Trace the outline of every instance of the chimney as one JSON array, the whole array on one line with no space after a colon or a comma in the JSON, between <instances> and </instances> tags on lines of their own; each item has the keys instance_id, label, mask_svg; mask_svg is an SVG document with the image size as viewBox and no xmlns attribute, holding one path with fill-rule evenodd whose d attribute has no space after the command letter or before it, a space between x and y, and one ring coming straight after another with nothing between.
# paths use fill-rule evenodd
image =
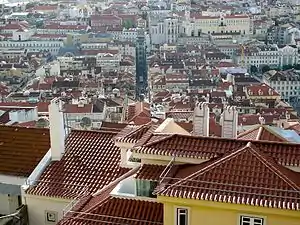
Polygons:
<instances>
[{"instance_id":1,"label":"chimney","mask_svg":"<svg viewBox=\"0 0 300 225\"><path fill-rule=\"evenodd\" d=\"M193 135L205 136L209 136L209 110L208 103L204 102L205 103L197 103L194 110L193 127Z\"/></svg>"},{"instance_id":2,"label":"chimney","mask_svg":"<svg viewBox=\"0 0 300 225\"><path fill-rule=\"evenodd\" d=\"M63 116L63 112L61 111L62 107L62 103L58 98L54 98L50 103L49 108L49 114L50 134L51 155L52 161L56 161L60 160L65 150L65 133Z\"/></svg>"},{"instance_id":3,"label":"chimney","mask_svg":"<svg viewBox=\"0 0 300 225\"><path fill-rule=\"evenodd\" d=\"M222 137L227 138L236 138L237 136L238 118L238 112L236 106L227 106L229 107L225 107L221 117L222 133Z\"/></svg>"}]
</instances>

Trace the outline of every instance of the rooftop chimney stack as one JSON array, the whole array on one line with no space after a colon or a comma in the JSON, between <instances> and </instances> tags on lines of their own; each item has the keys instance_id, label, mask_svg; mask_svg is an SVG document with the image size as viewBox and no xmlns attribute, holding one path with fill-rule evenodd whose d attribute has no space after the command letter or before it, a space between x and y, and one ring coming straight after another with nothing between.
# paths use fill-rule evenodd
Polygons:
<instances>
[{"instance_id":1,"label":"rooftop chimney stack","mask_svg":"<svg viewBox=\"0 0 300 225\"><path fill-rule=\"evenodd\" d=\"M65 135L64 122L62 108L62 103L60 99L56 98L55 98L50 102L49 109L49 114L50 134L51 154L52 160L55 161L59 161L61 158L65 150Z\"/></svg>"},{"instance_id":2,"label":"rooftop chimney stack","mask_svg":"<svg viewBox=\"0 0 300 225\"><path fill-rule=\"evenodd\" d=\"M236 106L228 106L227 108L226 106L221 116L222 133L222 137L227 138L237 138L238 119L238 112Z\"/></svg>"},{"instance_id":3,"label":"rooftop chimney stack","mask_svg":"<svg viewBox=\"0 0 300 225\"><path fill-rule=\"evenodd\" d=\"M209 109L207 101L202 103L197 103L195 109L194 109L193 128L193 133L194 135L205 136L209 136Z\"/></svg>"}]
</instances>

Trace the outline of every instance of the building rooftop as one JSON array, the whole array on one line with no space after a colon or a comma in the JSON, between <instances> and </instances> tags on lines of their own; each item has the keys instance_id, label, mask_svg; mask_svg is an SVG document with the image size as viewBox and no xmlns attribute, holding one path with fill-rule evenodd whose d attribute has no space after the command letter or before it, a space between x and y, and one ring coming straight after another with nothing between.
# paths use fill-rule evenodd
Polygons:
<instances>
[{"instance_id":1,"label":"building rooftop","mask_svg":"<svg viewBox=\"0 0 300 225\"><path fill-rule=\"evenodd\" d=\"M157 195L203 200L241 204L295 210L300 210L300 197L299 193L300 187L300 179L299 174L280 165L276 162L271 157L260 150L253 144L249 142L246 146L229 152L220 157L216 157L202 164L188 167L180 166L175 166L169 173L173 175L166 175L161 184L157 189Z\"/></svg>"},{"instance_id":2,"label":"building rooftop","mask_svg":"<svg viewBox=\"0 0 300 225\"><path fill-rule=\"evenodd\" d=\"M24 177L28 177L33 171L40 161L48 151L50 146L49 130L41 128L29 128L9 126L0 126L0 173L3 175L10 175Z\"/></svg>"},{"instance_id":3,"label":"building rooftop","mask_svg":"<svg viewBox=\"0 0 300 225\"><path fill-rule=\"evenodd\" d=\"M28 194L39 195L51 197L72 198L79 196L84 192L89 193L93 193L114 181L119 177L126 173L128 169L120 167L120 149L114 145L113 138L116 134L116 132L97 131L86 131L72 130L66 140L66 150L64 155L60 161L55 161L50 164L42 174L36 186L31 187L28 191Z\"/></svg>"}]
</instances>

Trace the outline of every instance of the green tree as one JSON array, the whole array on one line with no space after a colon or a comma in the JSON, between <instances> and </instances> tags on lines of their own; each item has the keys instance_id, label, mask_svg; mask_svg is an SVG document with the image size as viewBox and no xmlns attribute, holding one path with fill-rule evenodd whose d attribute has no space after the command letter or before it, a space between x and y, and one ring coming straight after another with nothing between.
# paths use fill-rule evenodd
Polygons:
<instances>
[{"instance_id":1,"label":"green tree","mask_svg":"<svg viewBox=\"0 0 300 225\"><path fill-rule=\"evenodd\" d=\"M264 65L264 67L263 65L261 69L262 73L264 73L270 70L270 67L268 65Z\"/></svg>"},{"instance_id":2,"label":"green tree","mask_svg":"<svg viewBox=\"0 0 300 225\"><path fill-rule=\"evenodd\" d=\"M258 72L258 70L256 66L255 65L251 65L250 68L250 73L254 74Z\"/></svg>"},{"instance_id":3,"label":"green tree","mask_svg":"<svg viewBox=\"0 0 300 225\"><path fill-rule=\"evenodd\" d=\"M288 70L293 68L293 65L283 65L282 68L282 70Z\"/></svg>"},{"instance_id":4,"label":"green tree","mask_svg":"<svg viewBox=\"0 0 300 225\"><path fill-rule=\"evenodd\" d=\"M295 64L294 67L294 69L299 70L300 70L300 64Z\"/></svg>"},{"instance_id":5,"label":"green tree","mask_svg":"<svg viewBox=\"0 0 300 225\"><path fill-rule=\"evenodd\" d=\"M133 28L134 26L133 22L130 20L125 20L123 23L123 27L127 28L125 29Z\"/></svg>"}]
</instances>

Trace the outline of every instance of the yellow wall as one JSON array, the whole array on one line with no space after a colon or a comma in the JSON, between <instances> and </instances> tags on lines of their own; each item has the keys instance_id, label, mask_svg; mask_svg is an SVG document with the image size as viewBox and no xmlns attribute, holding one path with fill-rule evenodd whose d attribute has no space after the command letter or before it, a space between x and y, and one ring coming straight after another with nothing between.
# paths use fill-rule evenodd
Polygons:
<instances>
[{"instance_id":1,"label":"yellow wall","mask_svg":"<svg viewBox=\"0 0 300 225\"><path fill-rule=\"evenodd\" d=\"M164 203L164 225L176 225L175 217L176 207L185 207L189 208L189 219L190 225L239 225L239 216L242 215L255 216L259 216L265 218L266 225L300 225L300 211L283 210L260 207L241 205L235 204L221 203L209 201L205 201L185 199L174 198L164 197L159 196L157 201Z\"/></svg>"}]
</instances>

